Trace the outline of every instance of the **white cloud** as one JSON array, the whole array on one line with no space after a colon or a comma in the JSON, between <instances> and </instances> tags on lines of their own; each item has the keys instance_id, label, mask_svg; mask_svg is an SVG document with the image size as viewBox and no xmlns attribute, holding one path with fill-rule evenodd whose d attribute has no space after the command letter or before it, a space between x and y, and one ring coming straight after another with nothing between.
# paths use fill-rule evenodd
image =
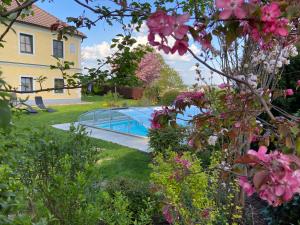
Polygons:
<instances>
[{"instance_id":1,"label":"white cloud","mask_svg":"<svg viewBox=\"0 0 300 225\"><path fill-rule=\"evenodd\" d=\"M82 48L82 57L83 61L95 60L104 58L108 56L112 53L112 51L108 42L104 41L99 44L95 44L91 46L87 46Z\"/></svg>"}]
</instances>

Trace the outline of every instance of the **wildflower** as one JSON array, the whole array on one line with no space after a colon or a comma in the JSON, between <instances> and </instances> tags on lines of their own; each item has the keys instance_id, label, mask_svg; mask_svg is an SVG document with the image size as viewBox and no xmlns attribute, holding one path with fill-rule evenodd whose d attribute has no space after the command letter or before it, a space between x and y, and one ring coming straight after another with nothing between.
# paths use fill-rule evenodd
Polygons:
<instances>
[{"instance_id":1,"label":"wildflower","mask_svg":"<svg viewBox=\"0 0 300 225\"><path fill-rule=\"evenodd\" d=\"M246 11L242 8L244 1L242 0L216 0L216 6L219 10L220 9L222 8L223 10L220 14L220 19L224 19L224 20L229 18L233 15L239 19L242 19L246 17Z\"/></svg>"}]
</instances>

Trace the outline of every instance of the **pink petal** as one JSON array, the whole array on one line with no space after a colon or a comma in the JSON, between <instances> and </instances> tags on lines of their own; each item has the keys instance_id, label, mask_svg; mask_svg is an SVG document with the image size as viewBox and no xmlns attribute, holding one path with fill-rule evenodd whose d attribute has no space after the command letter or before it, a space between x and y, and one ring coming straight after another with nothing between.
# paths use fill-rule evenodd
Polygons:
<instances>
[{"instance_id":1,"label":"pink petal","mask_svg":"<svg viewBox=\"0 0 300 225\"><path fill-rule=\"evenodd\" d=\"M237 18L242 19L244 19L246 16L246 11L244 9L236 7L238 8L234 9L234 14Z\"/></svg>"},{"instance_id":2,"label":"pink petal","mask_svg":"<svg viewBox=\"0 0 300 225\"><path fill-rule=\"evenodd\" d=\"M220 14L220 16L219 14L220 19L225 20L229 18L230 18L230 17L232 14L232 10L228 9L224 9Z\"/></svg>"},{"instance_id":3,"label":"pink petal","mask_svg":"<svg viewBox=\"0 0 300 225\"><path fill-rule=\"evenodd\" d=\"M216 2L215 3L217 8L225 8L230 4L230 0L216 0Z\"/></svg>"},{"instance_id":4,"label":"pink petal","mask_svg":"<svg viewBox=\"0 0 300 225\"><path fill-rule=\"evenodd\" d=\"M189 21L190 15L191 14L186 13L182 15L181 15L176 18L177 23L180 24L184 24L184 23Z\"/></svg>"},{"instance_id":5,"label":"pink petal","mask_svg":"<svg viewBox=\"0 0 300 225\"><path fill-rule=\"evenodd\" d=\"M288 30L285 28L277 28L277 33L281 36L285 36L283 37L288 36Z\"/></svg>"},{"instance_id":6,"label":"pink petal","mask_svg":"<svg viewBox=\"0 0 300 225\"><path fill-rule=\"evenodd\" d=\"M264 146L260 146L258 152L260 154L266 154L268 149L266 149L268 148Z\"/></svg>"},{"instance_id":7,"label":"pink petal","mask_svg":"<svg viewBox=\"0 0 300 225\"><path fill-rule=\"evenodd\" d=\"M277 186L275 188L275 194L278 196L282 196L285 192L285 188L281 185Z\"/></svg>"},{"instance_id":8,"label":"pink petal","mask_svg":"<svg viewBox=\"0 0 300 225\"><path fill-rule=\"evenodd\" d=\"M183 38L187 33L189 29L190 28L186 25L183 25L181 26L177 29L176 29L174 33L176 38L179 39L183 39Z\"/></svg>"}]
</instances>

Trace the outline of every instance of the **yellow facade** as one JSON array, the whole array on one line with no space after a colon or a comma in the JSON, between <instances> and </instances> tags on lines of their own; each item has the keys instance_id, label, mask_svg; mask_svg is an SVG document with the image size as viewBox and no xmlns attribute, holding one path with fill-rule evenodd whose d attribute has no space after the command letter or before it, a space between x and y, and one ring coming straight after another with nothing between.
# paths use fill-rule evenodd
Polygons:
<instances>
[{"instance_id":1,"label":"yellow facade","mask_svg":"<svg viewBox=\"0 0 300 225\"><path fill-rule=\"evenodd\" d=\"M33 90L37 90L40 89L40 84L35 79L42 75L48 78L42 83L42 88L54 88L54 80L63 78L60 70L51 70L49 65L56 65L57 61L53 56L53 40L56 40L56 35L51 32L50 29L44 28L37 26L16 22L13 27L13 28L5 37L4 48L0 48L0 69L2 72L2 78L14 88L21 91L21 77L26 77L33 78ZM68 40L63 40L63 56L62 60L74 62L74 68L67 73L71 74L80 72L81 45L82 37L78 36L68 37ZM29 94L20 94L19 96L23 98L29 97L30 100L34 100L34 96L41 96L46 100L80 100L81 96L81 93L79 89L75 89L71 90L64 90L63 93L55 93L55 91L44 92ZM20 48L20 34L27 34L33 37L33 54L21 53ZM5 28L3 25L0 25L0 33L2 33Z\"/></svg>"}]
</instances>

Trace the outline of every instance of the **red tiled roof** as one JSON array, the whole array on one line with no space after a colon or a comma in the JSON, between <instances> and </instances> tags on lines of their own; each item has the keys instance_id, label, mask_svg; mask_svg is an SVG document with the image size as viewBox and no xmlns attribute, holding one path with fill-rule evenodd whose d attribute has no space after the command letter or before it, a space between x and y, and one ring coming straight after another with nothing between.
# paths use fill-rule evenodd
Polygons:
<instances>
[{"instance_id":1,"label":"red tiled roof","mask_svg":"<svg viewBox=\"0 0 300 225\"><path fill-rule=\"evenodd\" d=\"M34 4L32 5L33 15L26 16L25 18L18 18L17 21L23 23L25 23L42 27L50 29L52 25L58 22L65 26L69 26L67 24L51 14L40 8ZM15 8L19 5L13 0L11 5L8 10L10 10ZM84 38L86 37L85 34L84 34L77 30L76 35L80 36Z\"/></svg>"}]
</instances>

